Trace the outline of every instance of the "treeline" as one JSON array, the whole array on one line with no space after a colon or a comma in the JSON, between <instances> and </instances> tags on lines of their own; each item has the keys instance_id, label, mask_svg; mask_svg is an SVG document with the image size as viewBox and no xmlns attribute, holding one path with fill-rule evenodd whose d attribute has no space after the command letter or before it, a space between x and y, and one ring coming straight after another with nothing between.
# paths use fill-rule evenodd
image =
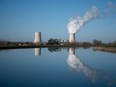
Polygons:
<instances>
[{"instance_id":1,"label":"treeline","mask_svg":"<svg viewBox=\"0 0 116 87\"><path fill-rule=\"evenodd\" d=\"M17 42L4 40L0 40L0 47L13 46L30 46L34 43L30 42Z\"/></svg>"},{"instance_id":2,"label":"treeline","mask_svg":"<svg viewBox=\"0 0 116 87\"><path fill-rule=\"evenodd\" d=\"M0 47L13 46L29 46L42 45L57 45L55 46L59 45L66 46L72 46L83 47L87 48L85 47L98 46L107 46L116 47L116 41L110 42L109 43L105 43L99 40L93 40L93 42L86 42L88 41L84 42L78 42L72 43L74 44L67 42L69 41L64 41L64 42L57 39L51 39L49 40L47 41L49 42L42 42L38 44L36 44L32 42L17 42L4 40L0 40Z\"/></svg>"},{"instance_id":3,"label":"treeline","mask_svg":"<svg viewBox=\"0 0 116 87\"><path fill-rule=\"evenodd\" d=\"M105 43L99 40L93 40L93 46L116 46L116 41L111 42L107 43Z\"/></svg>"},{"instance_id":4,"label":"treeline","mask_svg":"<svg viewBox=\"0 0 116 87\"><path fill-rule=\"evenodd\" d=\"M72 44L73 43L66 42L65 44L69 45L73 45L85 47L98 46L107 46L116 47L116 41L111 42L107 43L103 42L100 40L93 40L93 42L86 42L88 41L82 42L76 42Z\"/></svg>"}]
</instances>

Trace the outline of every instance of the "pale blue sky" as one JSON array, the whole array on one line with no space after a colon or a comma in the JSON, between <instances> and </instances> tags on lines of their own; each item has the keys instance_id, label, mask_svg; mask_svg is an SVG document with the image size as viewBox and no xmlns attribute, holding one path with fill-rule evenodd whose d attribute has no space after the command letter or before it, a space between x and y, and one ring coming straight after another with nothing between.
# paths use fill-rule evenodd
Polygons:
<instances>
[{"instance_id":1,"label":"pale blue sky","mask_svg":"<svg viewBox=\"0 0 116 87\"><path fill-rule=\"evenodd\" d=\"M52 37L54 38L63 39L67 40L68 38L67 25L68 21L70 18L78 15L83 16L87 10L93 6L97 6L101 12L107 8L107 3L110 2L111 2L116 5L116 0L0 0L0 39L3 39L15 41L33 41L34 39L34 32L38 32L37 31L42 33L42 40L45 41ZM116 41L116 8L114 9L113 9L112 13L106 16L92 21L87 24L77 33L76 34L76 40L79 41L91 41L94 39L96 39L108 42L111 41Z\"/></svg>"}]
</instances>

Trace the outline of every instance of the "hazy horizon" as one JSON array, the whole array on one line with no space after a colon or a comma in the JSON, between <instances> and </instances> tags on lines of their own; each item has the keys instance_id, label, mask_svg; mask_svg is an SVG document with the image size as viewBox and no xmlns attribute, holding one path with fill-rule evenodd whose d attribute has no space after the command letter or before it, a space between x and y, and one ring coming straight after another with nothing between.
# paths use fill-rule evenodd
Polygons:
<instances>
[{"instance_id":1,"label":"hazy horizon","mask_svg":"<svg viewBox=\"0 0 116 87\"><path fill-rule=\"evenodd\" d=\"M116 23L116 0L99 0L101 1L95 0L89 0L88 2L84 0L73 0L69 1L65 0L1 0L0 3L0 13L1 11L0 18L0 39L2 39L14 41L34 41L34 33L37 32L41 32L42 36L42 41L48 41L48 39L53 38L68 40L69 36L69 34L67 30L67 25L69 21L72 17L80 16L83 17L86 12L93 6L96 6L101 13L105 11L107 11L107 13L103 16L91 21L82 27L80 31L75 34L76 40L77 41L87 41L91 42L94 39L101 40L105 42L116 41L115 36L116 38ZM109 8L108 6L109 4Z\"/></svg>"}]
</instances>

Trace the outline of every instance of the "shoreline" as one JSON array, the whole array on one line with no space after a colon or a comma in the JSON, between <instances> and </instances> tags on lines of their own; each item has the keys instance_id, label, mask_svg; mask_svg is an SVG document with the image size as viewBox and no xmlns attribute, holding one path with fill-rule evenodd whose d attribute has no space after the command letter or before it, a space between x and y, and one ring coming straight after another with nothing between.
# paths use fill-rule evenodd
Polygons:
<instances>
[{"instance_id":1,"label":"shoreline","mask_svg":"<svg viewBox=\"0 0 116 87\"><path fill-rule=\"evenodd\" d=\"M93 47L93 50L96 51L101 51L105 52L116 53L116 47L105 47L101 46L99 47Z\"/></svg>"},{"instance_id":2,"label":"shoreline","mask_svg":"<svg viewBox=\"0 0 116 87\"><path fill-rule=\"evenodd\" d=\"M82 46L69 45L39 45L35 46L6 46L0 47L0 50L5 49L14 49L27 48L43 48L56 47L80 47Z\"/></svg>"},{"instance_id":3,"label":"shoreline","mask_svg":"<svg viewBox=\"0 0 116 87\"><path fill-rule=\"evenodd\" d=\"M2 46L1 45L0 50L15 49L22 49L35 48L61 48L59 47L64 48L65 48L69 47L67 48L71 47L76 48L81 48L79 47L84 48L88 48L93 47L91 48L95 51L100 51L107 52L116 53L116 47L114 46L85 46L71 45L33 45L29 46L31 45L28 45L24 46Z\"/></svg>"}]
</instances>

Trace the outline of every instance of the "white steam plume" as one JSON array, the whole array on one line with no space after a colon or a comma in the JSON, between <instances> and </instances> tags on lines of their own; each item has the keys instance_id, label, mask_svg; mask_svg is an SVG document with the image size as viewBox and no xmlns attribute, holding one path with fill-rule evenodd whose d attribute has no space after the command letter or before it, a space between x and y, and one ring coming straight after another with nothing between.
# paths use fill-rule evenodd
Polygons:
<instances>
[{"instance_id":1,"label":"white steam plume","mask_svg":"<svg viewBox=\"0 0 116 87\"><path fill-rule=\"evenodd\" d=\"M75 33L80 30L82 26L83 26L90 21L99 17L99 12L97 7L96 6L92 6L90 10L87 11L83 17L78 16L74 18L71 18L67 26L68 32L71 33Z\"/></svg>"},{"instance_id":2,"label":"white steam plume","mask_svg":"<svg viewBox=\"0 0 116 87\"><path fill-rule=\"evenodd\" d=\"M113 9L116 13L116 4L111 3L113 2L109 2L107 3L107 7L103 12L104 17L105 16L109 14L110 12L111 14Z\"/></svg>"},{"instance_id":3,"label":"white steam plume","mask_svg":"<svg viewBox=\"0 0 116 87\"><path fill-rule=\"evenodd\" d=\"M82 27L87 23L90 22L90 21L95 19L98 18L105 16L110 13L112 13L112 10L116 11L116 4L111 3L113 2L108 2L107 4L107 8L103 11L100 12L96 6L92 6L85 14L83 17L78 16L70 19L68 25L67 23L67 28L69 33L74 33L78 32L81 28Z\"/></svg>"}]
</instances>

